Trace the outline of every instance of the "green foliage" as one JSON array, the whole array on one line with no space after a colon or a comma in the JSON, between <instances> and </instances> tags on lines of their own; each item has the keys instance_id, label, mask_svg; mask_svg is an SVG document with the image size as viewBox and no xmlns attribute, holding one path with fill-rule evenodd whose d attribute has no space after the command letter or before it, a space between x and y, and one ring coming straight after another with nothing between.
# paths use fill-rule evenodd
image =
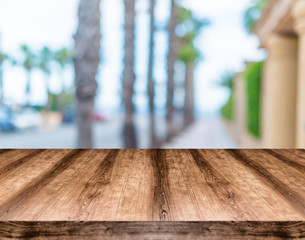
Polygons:
<instances>
[{"instance_id":1,"label":"green foliage","mask_svg":"<svg viewBox=\"0 0 305 240\"><path fill-rule=\"evenodd\" d=\"M59 98L57 94L49 93L49 96L48 96L50 99L50 110L54 112L57 111L61 110L59 108Z\"/></svg>"},{"instance_id":2,"label":"green foliage","mask_svg":"<svg viewBox=\"0 0 305 240\"><path fill-rule=\"evenodd\" d=\"M187 64L195 62L201 56L198 50L194 45L194 41L200 32L203 27L210 23L205 19L200 20L195 17L191 11L182 7L177 7L177 23L178 23L177 27L179 34L178 39L179 37L179 46L177 49L177 57L182 61Z\"/></svg>"},{"instance_id":3,"label":"green foliage","mask_svg":"<svg viewBox=\"0 0 305 240\"><path fill-rule=\"evenodd\" d=\"M234 119L234 98L235 98L233 89L234 85L235 74L229 73L228 73L224 75L220 85L226 87L230 90L230 96L226 104L222 107L221 112L223 118L229 121L233 121Z\"/></svg>"},{"instance_id":4,"label":"green foliage","mask_svg":"<svg viewBox=\"0 0 305 240\"><path fill-rule=\"evenodd\" d=\"M54 59L54 53L47 47L43 47L40 52L39 55L38 60L38 67L45 73L49 75L50 74L51 74L50 64Z\"/></svg>"},{"instance_id":5,"label":"green foliage","mask_svg":"<svg viewBox=\"0 0 305 240\"><path fill-rule=\"evenodd\" d=\"M73 106L75 100L74 97L75 99L74 93L71 89L70 91L67 91L61 94L64 94L64 97L65 107Z\"/></svg>"},{"instance_id":6,"label":"green foliage","mask_svg":"<svg viewBox=\"0 0 305 240\"><path fill-rule=\"evenodd\" d=\"M60 92L62 93L58 94L49 93L50 103L50 110L54 112L58 112L63 110L70 106L73 106L74 100L74 96L73 92Z\"/></svg>"},{"instance_id":7,"label":"green foliage","mask_svg":"<svg viewBox=\"0 0 305 240\"><path fill-rule=\"evenodd\" d=\"M177 20L178 24L181 24L188 20L193 18L193 16L192 11L182 7L178 7L177 10Z\"/></svg>"},{"instance_id":8,"label":"green foliage","mask_svg":"<svg viewBox=\"0 0 305 240\"><path fill-rule=\"evenodd\" d=\"M24 59L21 65L28 71L30 71L35 67L37 66L37 57L29 47L25 45L22 45L21 48L21 50L24 56Z\"/></svg>"},{"instance_id":9,"label":"green foliage","mask_svg":"<svg viewBox=\"0 0 305 240\"><path fill-rule=\"evenodd\" d=\"M250 134L260 139L261 133L261 90L262 74L263 70L264 62L257 62L249 65L245 72L246 93L247 109L247 128Z\"/></svg>"},{"instance_id":10,"label":"green foliage","mask_svg":"<svg viewBox=\"0 0 305 240\"><path fill-rule=\"evenodd\" d=\"M232 91L233 91L234 84L235 74L233 73L226 73L223 77L221 83L220 81L220 85L228 88Z\"/></svg>"},{"instance_id":11,"label":"green foliage","mask_svg":"<svg viewBox=\"0 0 305 240\"><path fill-rule=\"evenodd\" d=\"M6 62L6 61L11 63L12 65L16 65L16 60L14 58L3 52L0 52L0 63L2 63Z\"/></svg>"},{"instance_id":12,"label":"green foliage","mask_svg":"<svg viewBox=\"0 0 305 240\"><path fill-rule=\"evenodd\" d=\"M8 55L5 54L0 52L0 62L2 62L8 59Z\"/></svg>"},{"instance_id":13,"label":"green foliage","mask_svg":"<svg viewBox=\"0 0 305 240\"><path fill-rule=\"evenodd\" d=\"M24 45L22 47L21 45L21 50L24 56L24 60L21 64L27 71L31 71L34 68L38 68L47 74L51 74L51 63L54 62L58 63L63 69L67 64L71 64L73 59L73 51L67 48L63 48L58 50L59 51L53 51L49 48L45 46L40 50L38 54L34 53L28 46ZM2 55L0 53L0 61Z\"/></svg>"},{"instance_id":14,"label":"green foliage","mask_svg":"<svg viewBox=\"0 0 305 240\"><path fill-rule=\"evenodd\" d=\"M187 32L198 32L205 26L209 25L210 23L211 22L206 19L199 19L195 17L191 10L182 7L178 7L177 10L177 21L178 25L182 24L183 25L187 24L186 29L187 27Z\"/></svg>"},{"instance_id":15,"label":"green foliage","mask_svg":"<svg viewBox=\"0 0 305 240\"><path fill-rule=\"evenodd\" d=\"M74 54L72 50L65 48L63 48L55 52L54 58L57 63L62 67L60 68L64 68L67 64L71 64L74 56Z\"/></svg>"},{"instance_id":16,"label":"green foliage","mask_svg":"<svg viewBox=\"0 0 305 240\"><path fill-rule=\"evenodd\" d=\"M35 109L40 112L42 111L43 107L44 106L38 105L32 105L31 107Z\"/></svg>"},{"instance_id":17,"label":"green foliage","mask_svg":"<svg viewBox=\"0 0 305 240\"><path fill-rule=\"evenodd\" d=\"M268 3L268 0L252 0L252 6L246 10L245 14L244 15L244 23L245 27L248 32L251 32L255 24L259 19L261 17L262 13L265 9Z\"/></svg>"},{"instance_id":18,"label":"green foliage","mask_svg":"<svg viewBox=\"0 0 305 240\"><path fill-rule=\"evenodd\" d=\"M39 52L34 52L28 45L23 45L19 48L23 58L17 61L10 56L0 51L0 63L9 62L13 65L17 65L23 67L27 71L28 75L28 81L30 81L30 75L31 71L35 68L39 69L45 73L46 75L50 75L52 72L52 67L53 67L52 63L56 63L63 69L68 65L73 63L74 54L72 50L67 48L63 48L56 51L52 51L51 49L46 46L42 48ZM59 110L59 102L56 95L52 94L50 95L51 107L52 110ZM72 104L73 100L70 93L62 93L68 95L61 97L64 98L65 96L67 104ZM42 108L42 106L33 106L40 111ZM29 88L30 84L27 84L27 91L30 92Z\"/></svg>"},{"instance_id":19,"label":"green foliage","mask_svg":"<svg viewBox=\"0 0 305 240\"><path fill-rule=\"evenodd\" d=\"M183 44L177 51L177 55L179 59L186 63L191 63L195 61L199 56L199 53L197 49L195 48L193 44Z\"/></svg>"},{"instance_id":20,"label":"green foliage","mask_svg":"<svg viewBox=\"0 0 305 240\"><path fill-rule=\"evenodd\" d=\"M223 118L231 122L232 121L234 120L234 93L235 92L231 91L231 94L229 98L227 103L222 107L221 112Z\"/></svg>"}]
</instances>

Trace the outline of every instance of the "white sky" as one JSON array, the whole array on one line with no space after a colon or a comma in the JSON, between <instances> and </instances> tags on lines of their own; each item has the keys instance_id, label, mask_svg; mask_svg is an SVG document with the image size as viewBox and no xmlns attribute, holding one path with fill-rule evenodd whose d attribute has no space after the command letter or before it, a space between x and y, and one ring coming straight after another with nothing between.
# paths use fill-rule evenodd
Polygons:
<instances>
[{"instance_id":1,"label":"white sky","mask_svg":"<svg viewBox=\"0 0 305 240\"><path fill-rule=\"evenodd\" d=\"M204 55L204 61L198 65L195 73L196 99L197 109L202 112L215 112L226 101L228 94L226 90L221 88L215 84L226 71L241 71L244 67L244 61L261 59L264 55L264 51L259 51L257 37L250 36L243 30L243 11L249 6L250 0L181 0L183 5L193 10L198 17L207 18L211 21L211 25L205 29L197 41L197 45L202 51ZM18 58L19 45L26 44L37 50L46 45L56 49L66 46L73 46L72 34L76 31L78 0L0 0L0 32L2 36L2 49ZM102 0L102 50L103 60L97 80L100 84L97 105L101 108L113 108L119 105L120 83L121 79L123 48L123 0ZM136 99L139 106L145 106L145 81L147 68L148 38L148 30L149 19L147 14L148 6L148 0L137 0L137 12L136 65L137 83L136 88L138 93ZM20 103L25 99L24 93L26 76L21 68L6 66L5 71L5 90L7 98ZM167 37L166 33L161 31L156 36L156 67L155 74L158 78L160 93L157 97L157 104L164 104L164 94L165 90L162 86L166 80L166 74L165 69L166 65ZM46 100L45 89L45 82L41 73L37 70L33 75L33 103L42 103ZM73 75L71 69L65 72L63 78L58 70L53 75L51 84L53 91L60 91L60 81L64 78L68 86L73 80ZM169 0L157 0L157 17L159 23L166 23L168 16Z\"/></svg>"}]
</instances>

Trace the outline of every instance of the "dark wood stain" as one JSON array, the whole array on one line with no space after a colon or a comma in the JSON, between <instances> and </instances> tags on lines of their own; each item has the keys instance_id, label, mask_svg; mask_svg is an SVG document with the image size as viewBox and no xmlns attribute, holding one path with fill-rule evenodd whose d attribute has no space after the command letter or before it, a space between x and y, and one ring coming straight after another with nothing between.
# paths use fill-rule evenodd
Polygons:
<instances>
[{"instance_id":1,"label":"dark wood stain","mask_svg":"<svg viewBox=\"0 0 305 240\"><path fill-rule=\"evenodd\" d=\"M278 150L267 151L259 150L196 150L119 150L57 150L47 151L32 157L33 162L27 157L36 150L20 150L2 156L3 161L1 167L5 176L0 178L0 221L0 239L103 239L108 240L125 239L129 240L146 239L168 240L173 239L183 240L198 239L305 239L305 200L303 172L304 159L301 152ZM12 162L16 164L6 168ZM149 222L138 222L144 220ZM67 222L62 220L72 220Z\"/></svg>"},{"instance_id":2,"label":"dark wood stain","mask_svg":"<svg viewBox=\"0 0 305 240\"><path fill-rule=\"evenodd\" d=\"M274 190L280 193L284 198L288 200L291 204L301 215L305 217L305 199L297 192L293 190L279 179L272 174L266 169L261 166L262 165L257 164L243 153L242 150L231 150L226 150L226 152L231 156L238 161L242 163L249 168L252 172L256 173L261 181L268 185Z\"/></svg>"},{"instance_id":3,"label":"dark wood stain","mask_svg":"<svg viewBox=\"0 0 305 240\"><path fill-rule=\"evenodd\" d=\"M94 199L100 196L107 185L110 184L112 171L115 164L116 159L120 151L121 150L110 150L109 154L102 160L97 169L90 179L87 182L84 187L84 188L78 197L79 207L80 208L78 212L81 213L85 213L85 209L92 203ZM78 217L82 217L79 215L78 213Z\"/></svg>"},{"instance_id":4,"label":"dark wood stain","mask_svg":"<svg viewBox=\"0 0 305 240\"><path fill-rule=\"evenodd\" d=\"M109 240L117 239L138 240L142 239L151 240L155 239L162 240L174 239L181 240L189 239L210 240L235 239L233 240L245 239L249 240L254 239L305 239L305 222L232 222L230 221L226 222L222 221L212 222L205 222L0 222L0 235L1 239L60 239L98 239Z\"/></svg>"},{"instance_id":5,"label":"dark wood stain","mask_svg":"<svg viewBox=\"0 0 305 240\"><path fill-rule=\"evenodd\" d=\"M305 165L302 164L297 162L292 159L287 157L282 154L281 154L277 151L270 149L265 149L261 151L263 151L270 155L271 155L277 159L290 166L300 171L305 174Z\"/></svg>"},{"instance_id":6,"label":"dark wood stain","mask_svg":"<svg viewBox=\"0 0 305 240\"><path fill-rule=\"evenodd\" d=\"M305 161L305 150L301 149L275 149L277 150L271 149L283 155L288 156L288 157L296 162L303 162L304 165Z\"/></svg>"},{"instance_id":7,"label":"dark wood stain","mask_svg":"<svg viewBox=\"0 0 305 240\"><path fill-rule=\"evenodd\" d=\"M170 195L168 170L168 164L166 160L165 150L149 150L151 160L153 168L154 186L153 190L153 194L152 219L155 220L168 220L172 219L170 205Z\"/></svg>"},{"instance_id":8,"label":"dark wood stain","mask_svg":"<svg viewBox=\"0 0 305 240\"><path fill-rule=\"evenodd\" d=\"M15 209L23 202L27 200L33 195L34 195L49 183L54 178L65 170L72 164L76 157L79 157L80 155L85 153L85 151L83 150L73 150L64 157L57 163L46 173L39 178L27 185L25 188L21 189L19 193L15 196L9 199L3 204L0 207L0 218L1 218L5 215L10 213Z\"/></svg>"},{"instance_id":9,"label":"dark wood stain","mask_svg":"<svg viewBox=\"0 0 305 240\"><path fill-rule=\"evenodd\" d=\"M38 155L44 152L46 150L37 150L21 158L16 160L13 162L5 166L0 169L0 180L6 176L9 172L14 170L18 167L27 162L31 160Z\"/></svg>"},{"instance_id":10,"label":"dark wood stain","mask_svg":"<svg viewBox=\"0 0 305 240\"><path fill-rule=\"evenodd\" d=\"M0 149L0 155L2 155L9 152L15 150L13 149Z\"/></svg>"},{"instance_id":11,"label":"dark wood stain","mask_svg":"<svg viewBox=\"0 0 305 240\"><path fill-rule=\"evenodd\" d=\"M204 176L206 182L220 201L227 206L231 208L232 213L238 213L237 218L245 218L245 216L250 215L246 212L244 212L244 208L240 202L240 196L233 190L229 181L217 170L216 170L208 160L208 158L198 150L192 149L189 150L196 164ZM200 150L204 152L206 150Z\"/></svg>"}]
</instances>

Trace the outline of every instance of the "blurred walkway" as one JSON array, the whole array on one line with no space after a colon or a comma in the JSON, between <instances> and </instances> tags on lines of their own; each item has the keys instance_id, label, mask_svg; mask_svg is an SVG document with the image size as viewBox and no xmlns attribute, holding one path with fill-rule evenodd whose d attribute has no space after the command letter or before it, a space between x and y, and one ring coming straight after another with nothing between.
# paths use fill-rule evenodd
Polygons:
<instances>
[{"instance_id":1,"label":"blurred walkway","mask_svg":"<svg viewBox=\"0 0 305 240\"><path fill-rule=\"evenodd\" d=\"M75 124L63 124L54 129L41 129L8 133L0 132L0 148L75 148L77 135ZM117 117L103 123L95 123L93 132L94 138L94 148L124 148L122 137L123 117ZM136 120L138 144L138 148L148 148L150 142L149 125L148 116L138 116ZM165 121L161 121L159 125L159 131L164 132L166 126Z\"/></svg>"},{"instance_id":2,"label":"blurred walkway","mask_svg":"<svg viewBox=\"0 0 305 240\"><path fill-rule=\"evenodd\" d=\"M75 125L71 124L69 125L62 125L55 129L41 129L33 131L29 131L10 133L0 133L0 148L75 148L76 144L76 129ZM164 145L163 148L236 148L237 146L228 133L221 120L216 118L216 119L201 120L195 123L184 132L179 135L170 143ZM124 148L121 134L122 130L123 118L116 118L103 123L96 123L94 129L94 148ZM149 121L147 116L138 116L136 120L138 143L138 148L149 148L150 142L149 135ZM166 126L165 121L160 119L158 122L158 127L159 135L165 134Z\"/></svg>"},{"instance_id":3,"label":"blurred walkway","mask_svg":"<svg viewBox=\"0 0 305 240\"><path fill-rule=\"evenodd\" d=\"M169 143L164 145L163 148L223 148L238 148L238 146L228 132L221 120L217 118L212 118L210 119L200 120L196 122L182 133L175 138Z\"/></svg>"},{"instance_id":4,"label":"blurred walkway","mask_svg":"<svg viewBox=\"0 0 305 240\"><path fill-rule=\"evenodd\" d=\"M41 129L33 131L29 131L10 133L0 133L0 148L76 148L76 136L77 138L76 126L73 124L69 124L67 125L61 125L55 129ZM94 131L94 140L96 148L121 148L122 146L119 136L121 130L120 126L121 122L117 120L111 121L105 123L95 124Z\"/></svg>"}]
</instances>

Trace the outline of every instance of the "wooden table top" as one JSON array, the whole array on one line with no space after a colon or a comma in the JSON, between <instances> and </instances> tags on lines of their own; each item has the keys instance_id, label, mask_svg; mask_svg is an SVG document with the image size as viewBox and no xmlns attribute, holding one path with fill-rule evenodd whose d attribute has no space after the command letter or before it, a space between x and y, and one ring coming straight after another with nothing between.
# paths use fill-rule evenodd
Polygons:
<instances>
[{"instance_id":1,"label":"wooden table top","mask_svg":"<svg viewBox=\"0 0 305 240\"><path fill-rule=\"evenodd\" d=\"M15 221L98 221L108 222L129 221L133 222L148 221L158 221L218 222L218 224L235 221L272 222L290 221L296 224L301 221L301 229L305 231L305 150L142 150L19 150L0 150L0 222Z\"/></svg>"}]
</instances>

